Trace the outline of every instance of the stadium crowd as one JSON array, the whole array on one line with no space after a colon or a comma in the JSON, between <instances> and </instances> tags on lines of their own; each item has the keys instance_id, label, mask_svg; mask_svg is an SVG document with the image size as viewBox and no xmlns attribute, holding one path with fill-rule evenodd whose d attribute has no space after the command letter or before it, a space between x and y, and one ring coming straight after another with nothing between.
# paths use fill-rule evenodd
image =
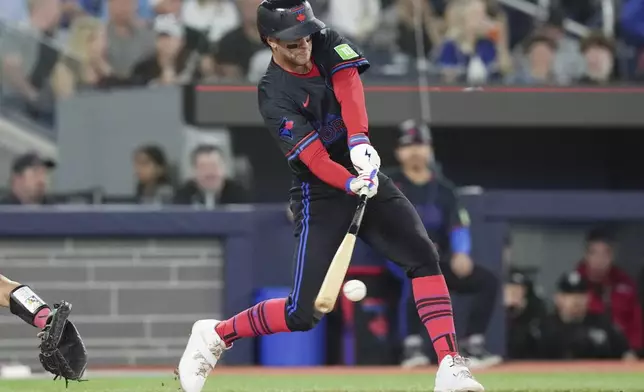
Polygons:
<instances>
[{"instance_id":1,"label":"stadium crowd","mask_svg":"<svg viewBox=\"0 0 644 392\"><path fill-rule=\"evenodd\" d=\"M0 4L3 107L22 110L43 121L51 120L55 100L66 98L82 90L100 88L117 88L201 82L258 81L270 59L270 51L261 43L255 26L256 8L261 0L5 0ZM415 80L419 72L426 72L434 83L538 85L601 85L623 81L636 82L644 77L644 0L625 0L615 3L615 19L606 23L601 1L551 0L543 16L534 17L503 5L498 0L311 0L316 12L331 26L363 47L373 67L366 78L389 78ZM570 20L585 26L587 34L572 35L564 28ZM616 31L608 37L604 31Z\"/></svg>"},{"instance_id":2,"label":"stadium crowd","mask_svg":"<svg viewBox=\"0 0 644 392\"><path fill-rule=\"evenodd\" d=\"M0 0L0 39L2 110L16 110L44 123L52 121L56 101L86 90L217 82L259 81L272 55L258 37L255 20L258 0ZM420 72L426 72L434 83L533 85L599 85L644 81L644 0L621 0L611 27L617 34L607 35L600 1L552 0L545 16L537 19L491 0L310 0L321 19L363 47L374 69L364 77L414 81ZM506 279L502 292L507 313L509 358L520 359L622 358L629 361L643 354L642 305L644 301L644 269L638 283L614 266L614 243L607 233L593 232L588 235L584 256L559 281L553 301L541 297L530 273L514 267L510 256L506 258ZM240 179L230 179L222 151L216 145L198 145L191 153L192 178L177 185L175 169L163 149L155 145L141 145L132 153L132 174L137 180L131 195L114 198L114 202L197 205L207 208L253 201L252 190ZM48 173L57 164L32 152L18 157L11 167L11 186L0 201L6 205L69 203L69 195L59 197L48 194ZM465 281L477 271L468 259L451 263L458 281ZM589 28L590 33L580 38L565 31L565 20L573 20ZM423 364L426 353L408 349L402 362ZM482 349L470 349L472 356L485 360L491 357ZM488 289L473 283L471 292L479 294ZM431 147L431 138L417 142L425 148ZM405 154L399 154L402 167Z\"/></svg>"}]
</instances>

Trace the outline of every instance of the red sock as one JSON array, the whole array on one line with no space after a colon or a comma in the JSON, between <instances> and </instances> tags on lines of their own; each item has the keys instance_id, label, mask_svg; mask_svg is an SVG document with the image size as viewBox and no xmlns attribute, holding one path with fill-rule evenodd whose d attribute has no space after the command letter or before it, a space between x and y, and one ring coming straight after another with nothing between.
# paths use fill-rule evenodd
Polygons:
<instances>
[{"instance_id":1,"label":"red sock","mask_svg":"<svg viewBox=\"0 0 644 392\"><path fill-rule=\"evenodd\" d=\"M225 321L220 322L216 327L216 331L229 347L236 340L245 337L251 337L274 334L281 332L290 332L286 323L286 313L285 308L287 300L285 298L268 300L261 302L250 308Z\"/></svg>"},{"instance_id":2,"label":"red sock","mask_svg":"<svg viewBox=\"0 0 644 392\"><path fill-rule=\"evenodd\" d=\"M421 321L425 326L432 340L433 346L438 357L439 363L447 355L457 355L458 351L450 296L443 275L430 276L412 279L413 292L416 306Z\"/></svg>"},{"instance_id":3,"label":"red sock","mask_svg":"<svg viewBox=\"0 0 644 392\"><path fill-rule=\"evenodd\" d=\"M33 325L38 328L42 330L45 327L47 319L51 311L49 308L44 308L37 313L34 318Z\"/></svg>"}]
</instances>

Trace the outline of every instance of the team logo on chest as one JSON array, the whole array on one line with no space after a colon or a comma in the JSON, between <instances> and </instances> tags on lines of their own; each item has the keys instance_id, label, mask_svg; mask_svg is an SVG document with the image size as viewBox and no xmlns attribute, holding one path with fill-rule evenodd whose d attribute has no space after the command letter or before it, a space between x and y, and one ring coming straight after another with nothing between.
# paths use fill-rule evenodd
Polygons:
<instances>
[{"instance_id":1,"label":"team logo on chest","mask_svg":"<svg viewBox=\"0 0 644 392\"><path fill-rule=\"evenodd\" d=\"M316 128L321 140L325 146L331 144L347 133L347 129L345 124L342 118L338 115L328 114L325 119L323 123L317 122L319 123L314 124Z\"/></svg>"}]
</instances>

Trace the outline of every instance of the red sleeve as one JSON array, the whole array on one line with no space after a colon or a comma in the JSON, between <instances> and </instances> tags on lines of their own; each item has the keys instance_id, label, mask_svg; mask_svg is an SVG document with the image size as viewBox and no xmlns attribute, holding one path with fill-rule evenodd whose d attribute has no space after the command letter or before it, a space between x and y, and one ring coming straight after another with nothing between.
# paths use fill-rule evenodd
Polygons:
<instances>
[{"instance_id":1,"label":"red sleeve","mask_svg":"<svg viewBox=\"0 0 644 392\"><path fill-rule=\"evenodd\" d=\"M348 144L350 148L360 144L370 144L368 136L368 118L364 93L364 88L357 68L353 67L349 67L340 70L332 75L332 81L336 98L341 106L341 114L347 128L348 138Z\"/></svg>"},{"instance_id":2,"label":"red sleeve","mask_svg":"<svg viewBox=\"0 0 644 392\"><path fill-rule=\"evenodd\" d=\"M320 140L316 139L302 150L299 155L299 159L310 169L313 174L326 183L336 188L344 190L349 193L352 193L349 186L350 182L354 177L348 170L331 159L326 149Z\"/></svg>"}]
</instances>

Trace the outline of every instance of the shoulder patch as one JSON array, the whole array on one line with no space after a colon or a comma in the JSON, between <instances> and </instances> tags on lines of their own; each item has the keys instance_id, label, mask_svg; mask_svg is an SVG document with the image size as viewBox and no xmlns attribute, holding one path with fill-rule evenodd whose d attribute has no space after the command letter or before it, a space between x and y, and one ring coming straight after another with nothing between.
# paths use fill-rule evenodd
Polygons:
<instances>
[{"instance_id":1,"label":"shoulder patch","mask_svg":"<svg viewBox=\"0 0 644 392\"><path fill-rule=\"evenodd\" d=\"M359 57L359 55L355 52L351 46L345 43L346 44L341 44L334 47L335 52L339 55L342 60L350 60Z\"/></svg>"},{"instance_id":2,"label":"shoulder patch","mask_svg":"<svg viewBox=\"0 0 644 392\"><path fill-rule=\"evenodd\" d=\"M279 131L279 136L284 139L287 139L292 140L293 138L292 129L294 125L294 123L292 120L288 120L285 116L281 120Z\"/></svg>"}]
</instances>

